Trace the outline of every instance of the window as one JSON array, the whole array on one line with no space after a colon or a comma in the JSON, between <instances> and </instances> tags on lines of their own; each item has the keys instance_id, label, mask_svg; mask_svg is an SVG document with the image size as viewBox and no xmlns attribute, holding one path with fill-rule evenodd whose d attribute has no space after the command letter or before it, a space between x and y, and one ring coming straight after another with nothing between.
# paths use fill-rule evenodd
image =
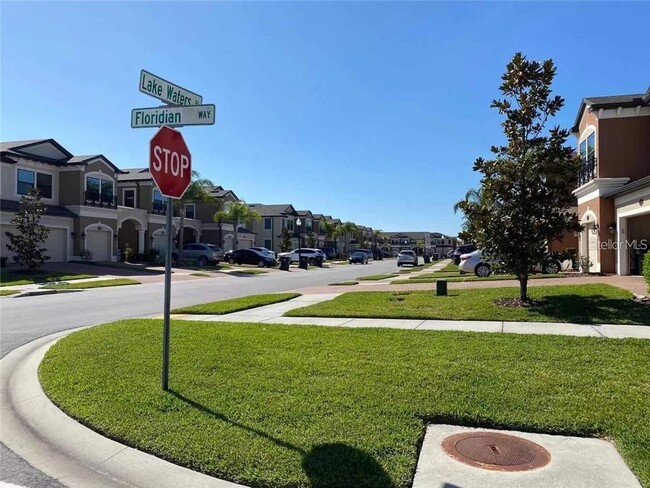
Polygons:
<instances>
[{"instance_id":1,"label":"window","mask_svg":"<svg viewBox=\"0 0 650 488\"><path fill-rule=\"evenodd\" d=\"M196 218L195 217L195 204L191 203L185 205L185 218L192 219Z\"/></svg>"},{"instance_id":2,"label":"window","mask_svg":"<svg viewBox=\"0 0 650 488\"><path fill-rule=\"evenodd\" d=\"M135 193L135 189L133 188L131 189L124 189L123 194L123 205L126 207L136 208Z\"/></svg>"},{"instance_id":3,"label":"window","mask_svg":"<svg viewBox=\"0 0 650 488\"><path fill-rule=\"evenodd\" d=\"M100 195L104 197L112 198L114 185L112 180L103 179L96 177L86 177L86 192Z\"/></svg>"},{"instance_id":4,"label":"window","mask_svg":"<svg viewBox=\"0 0 650 488\"><path fill-rule=\"evenodd\" d=\"M264 242L264 247L268 249L271 249L272 247L272 241L270 239L266 239Z\"/></svg>"},{"instance_id":5,"label":"window","mask_svg":"<svg viewBox=\"0 0 650 488\"><path fill-rule=\"evenodd\" d=\"M587 137L580 142L579 147L579 151L581 159L586 160L594 156L595 152L595 132L591 132Z\"/></svg>"},{"instance_id":6,"label":"window","mask_svg":"<svg viewBox=\"0 0 650 488\"><path fill-rule=\"evenodd\" d=\"M312 223L311 219L306 219L305 228L307 233L312 231Z\"/></svg>"},{"instance_id":7,"label":"window","mask_svg":"<svg viewBox=\"0 0 650 488\"><path fill-rule=\"evenodd\" d=\"M42 197L50 199L52 198L52 175L22 169L18 169L17 176L17 193L20 195L26 195L30 189L35 187L39 189Z\"/></svg>"},{"instance_id":8,"label":"window","mask_svg":"<svg viewBox=\"0 0 650 488\"><path fill-rule=\"evenodd\" d=\"M164 201L164 197L162 195L159 190L155 189L153 191L153 201L156 203L160 203L161 205Z\"/></svg>"},{"instance_id":9,"label":"window","mask_svg":"<svg viewBox=\"0 0 650 488\"><path fill-rule=\"evenodd\" d=\"M293 231L294 229L294 221L290 219L288 220L287 221L287 228L289 231Z\"/></svg>"},{"instance_id":10,"label":"window","mask_svg":"<svg viewBox=\"0 0 650 488\"><path fill-rule=\"evenodd\" d=\"M264 229L267 230L271 230L272 228L272 219L270 218L265 218L264 221Z\"/></svg>"}]
</instances>

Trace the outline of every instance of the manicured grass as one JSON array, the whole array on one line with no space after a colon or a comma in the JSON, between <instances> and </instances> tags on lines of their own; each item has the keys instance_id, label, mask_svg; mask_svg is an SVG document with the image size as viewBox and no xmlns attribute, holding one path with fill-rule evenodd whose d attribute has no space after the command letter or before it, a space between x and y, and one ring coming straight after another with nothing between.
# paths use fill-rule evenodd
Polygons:
<instances>
[{"instance_id":1,"label":"manicured grass","mask_svg":"<svg viewBox=\"0 0 650 488\"><path fill-rule=\"evenodd\" d=\"M65 412L108 437L192 469L254 487L409 488L426 423L435 422L561 434L611 438L642 484L650 487L650 394L650 341L553 336L339 328L283 325L173 321L171 329L170 393L160 390L161 320L130 320L80 331L57 342L46 355L38 373L46 394Z\"/></svg>"},{"instance_id":2,"label":"manicured grass","mask_svg":"<svg viewBox=\"0 0 650 488\"><path fill-rule=\"evenodd\" d=\"M271 304L287 301L300 296L300 293L278 293L274 294L266 294L254 295L238 298L207 303L194 306L175 309L171 312L178 314L203 314L216 315L230 313Z\"/></svg>"},{"instance_id":3,"label":"manicured grass","mask_svg":"<svg viewBox=\"0 0 650 488\"><path fill-rule=\"evenodd\" d=\"M201 272L195 272L190 274L191 276L204 277L209 277L210 275L209 273Z\"/></svg>"},{"instance_id":4,"label":"manicured grass","mask_svg":"<svg viewBox=\"0 0 650 488\"><path fill-rule=\"evenodd\" d=\"M71 283L57 283L46 285L45 288L52 289L82 289L99 288L116 286L135 285L141 284L138 281L126 278L117 278L115 279L100 280L94 281Z\"/></svg>"},{"instance_id":5,"label":"manicured grass","mask_svg":"<svg viewBox=\"0 0 650 488\"><path fill-rule=\"evenodd\" d=\"M356 285L360 283L357 281L343 281L345 282L332 283L328 286L345 286Z\"/></svg>"},{"instance_id":6,"label":"manicured grass","mask_svg":"<svg viewBox=\"0 0 650 488\"><path fill-rule=\"evenodd\" d=\"M529 288L529 297L536 299L546 298L547 304L532 308L497 306L493 300L501 298L515 298L519 296L519 288L499 288L450 290L448 297L437 297L430 291L369 292L352 292L341 295L332 300L289 311L284 315L292 316L345 317L436 319L463 320L496 320L511 321L633 324L650 325L650 306L632 301L632 293L613 286L601 284L568 285Z\"/></svg>"},{"instance_id":7,"label":"manicured grass","mask_svg":"<svg viewBox=\"0 0 650 488\"><path fill-rule=\"evenodd\" d=\"M368 280L370 281L381 280L394 277L397 275L395 274L379 274L381 275L377 275L363 276L356 279L365 281Z\"/></svg>"},{"instance_id":8,"label":"manicured grass","mask_svg":"<svg viewBox=\"0 0 650 488\"><path fill-rule=\"evenodd\" d=\"M27 273L23 270L9 271L3 269L0 273L0 286L7 286L24 285L63 281L69 281L79 279L94 278L96 275L55 272L49 272Z\"/></svg>"},{"instance_id":9,"label":"manicured grass","mask_svg":"<svg viewBox=\"0 0 650 488\"><path fill-rule=\"evenodd\" d=\"M247 274L251 275L264 274L268 273L268 271L262 269L252 268L249 269L245 268L234 268L229 271L229 274Z\"/></svg>"},{"instance_id":10,"label":"manicured grass","mask_svg":"<svg viewBox=\"0 0 650 488\"><path fill-rule=\"evenodd\" d=\"M18 291L16 290L0 290L0 296L7 296L12 295L18 293Z\"/></svg>"},{"instance_id":11,"label":"manicured grass","mask_svg":"<svg viewBox=\"0 0 650 488\"><path fill-rule=\"evenodd\" d=\"M448 276L444 273L428 273L426 274L412 277L406 280L396 280L391 282L391 284L433 283L438 280L443 279L449 282L460 282L483 281L516 280L515 275L500 274L492 275L488 277L479 277L475 275L459 275L458 273L452 274ZM530 276L529 279L566 278L565 274L558 273L556 274L538 274Z\"/></svg>"}]
</instances>

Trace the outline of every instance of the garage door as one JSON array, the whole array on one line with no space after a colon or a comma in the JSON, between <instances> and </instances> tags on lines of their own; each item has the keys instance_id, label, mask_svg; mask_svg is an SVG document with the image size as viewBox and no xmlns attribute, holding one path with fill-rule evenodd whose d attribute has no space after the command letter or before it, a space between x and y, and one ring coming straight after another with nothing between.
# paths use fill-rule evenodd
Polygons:
<instances>
[{"instance_id":1,"label":"garage door","mask_svg":"<svg viewBox=\"0 0 650 488\"><path fill-rule=\"evenodd\" d=\"M47 238L44 243L44 247L46 248L46 255L50 256L50 258L47 262L65 262L67 259L66 249L67 241L67 232L65 229L51 228ZM12 253L6 247L9 238L5 235L5 232L17 233L16 226L8 225L3 225L0 238L2 242L2 256L7 256L11 260Z\"/></svg>"},{"instance_id":2,"label":"garage door","mask_svg":"<svg viewBox=\"0 0 650 488\"><path fill-rule=\"evenodd\" d=\"M92 252L92 261L111 261L111 233L107 231L86 230L85 248Z\"/></svg>"}]
</instances>

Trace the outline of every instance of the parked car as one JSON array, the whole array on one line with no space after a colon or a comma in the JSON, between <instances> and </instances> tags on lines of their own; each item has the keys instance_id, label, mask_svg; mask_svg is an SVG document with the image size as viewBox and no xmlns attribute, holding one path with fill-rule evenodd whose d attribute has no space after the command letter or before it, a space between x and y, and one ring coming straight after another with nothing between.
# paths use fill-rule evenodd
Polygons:
<instances>
[{"instance_id":1,"label":"parked car","mask_svg":"<svg viewBox=\"0 0 650 488\"><path fill-rule=\"evenodd\" d=\"M202 243L191 243L183 246L183 259L192 259L197 260L200 266L204 266L210 264L217 264L224 260L224 253L222 249L215 245ZM178 252L172 252L172 258L174 262L178 260Z\"/></svg>"},{"instance_id":2,"label":"parked car","mask_svg":"<svg viewBox=\"0 0 650 488\"><path fill-rule=\"evenodd\" d=\"M366 252L360 250L356 250L351 253L351 254L349 258L349 263L351 264L358 263L363 264L367 264L368 262L368 256Z\"/></svg>"},{"instance_id":3,"label":"parked car","mask_svg":"<svg viewBox=\"0 0 650 488\"><path fill-rule=\"evenodd\" d=\"M331 259L335 257L337 253L336 249L333 247L323 247L319 249L324 252L327 258L327 259Z\"/></svg>"},{"instance_id":4,"label":"parked car","mask_svg":"<svg viewBox=\"0 0 650 488\"><path fill-rule=\"evenodd\" d=\"M273 251L267 248L263 247L251 247L250 249L257 251L273 259L277 258L276 257L276 253Z\"/></svg>"},{"instance_id":5,"label":"parked car","mask_svg":"<svg viewBox=\"0 0 650 488\"><path fill-rule=\"evenodd\" d=\"M451 250L449 251L448 251L446 255L448 257L446 258L451 258L453 255L455 251L456 250Z\"/></svg>"},{"instance_id":6,"label":"parked car","mask_svg":"<svg viewBox=\"0 0 650 488\"><path fill-rule=\"evenodd\" d=\"M477 247L474 245L464 245L456 248L452 254L451 258L455 265L459 265L460 261L460 255L467 254L476 251Z\"/></svg>"},{"instance_id":7,"label":"parked car","mask_svg":"<svg viewBox=\"0 0 650 488\"><path fill-rule=\"evenodd\" d=\"M490 276L493 267L496 261L483 257L480 249L470 253L461 255L460 259L459 270L462 273L473 273L481 277L485 277ZM538 264L534 267L534 271L540 272L546 274L554 274L559 272L568 270L572 265L572 260L559 261L551 256L546 262Z\"/></svg>"},{"instance_id":8,"label":"parked car","mask_svg":"<svg viewBox=\"0 0 650 488\"><path fill-rule=\"evenodd\" d=\"M320 256L323 260L323 261L327 260L327 256L322 250L313 248L300 248L300 254L303 258L306 257L309 259L309 264L315 264L317 256ZM278 257L289 256L291 257L291 262L299 262L299 249L295 249L292 251L278 254Z\"/></svg>"},{"instance_id":9,"label":"parked car","mask_svg":"<svg viewBox=\"0 0 650 488\"><path fill-rule=\"evenodd\" d=\"M272 267L277 265L276 259L267 256L257 251L250 249L238 249L236 250L232 250L225 253L225 260L231 264L252 264L261 267Z\"/></svg>"},{"instance_id":10,"label":"parked car","mask_svg":"<svg viewBox=\"0 0 650 488\"><path fill-rule=\"evenodd\" d=\"M369 249L357 249L354 251L360 251L366 253L368 257L368 259L373 259L373 251Z\"/></svg>"},{"instance_id":11,"label":"parked car","mask_svg":"<svg viewBox=\"0 0 650 488\"><path fill-rule=\"evenodd\" d=\"M398 253L397 259L397 266L400 267L405 264L410 264L413 266L418 266L418 256L414 251L410 250L403 250Z\"/></svg>"}]
</instances>

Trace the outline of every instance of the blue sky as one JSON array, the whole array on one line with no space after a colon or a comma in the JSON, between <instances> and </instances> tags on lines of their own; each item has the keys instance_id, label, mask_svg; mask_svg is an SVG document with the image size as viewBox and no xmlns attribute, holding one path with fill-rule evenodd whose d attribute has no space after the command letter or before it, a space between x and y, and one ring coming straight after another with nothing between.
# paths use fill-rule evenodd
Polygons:
<instances>
[{"instance_id":1,"label":"blue sky","mask_svg":"<svg viewBox=\"0 0 650 488\"><path fill-rule=\"evenodd\" d=\"M500 117L488 104L498 93L501 72L516 50L534 59L554 58L559 70L553 90L567 99L566 108L554 122L571 127L582 97L644 92L650 82L650 43L639 21L650 16L650 2L604 3L336 2L219 3L213 2L3 2L1 6L1 127L2 141L53 137L75 154L102 153L120 167L145 167L148 163L148 142L155 129L130 129L130 109L157 105L157 101L138 91L139 71L144 68L203 96L204 102L217 104L216 125L181 129L192 152L194 169L249 202L283 203L386 230L424 230L457 234L462 217L453 214L452 205L480 180L471 168L476 157L489 155L489 146L501 141Z\"/></svg>"}]
</instances>

